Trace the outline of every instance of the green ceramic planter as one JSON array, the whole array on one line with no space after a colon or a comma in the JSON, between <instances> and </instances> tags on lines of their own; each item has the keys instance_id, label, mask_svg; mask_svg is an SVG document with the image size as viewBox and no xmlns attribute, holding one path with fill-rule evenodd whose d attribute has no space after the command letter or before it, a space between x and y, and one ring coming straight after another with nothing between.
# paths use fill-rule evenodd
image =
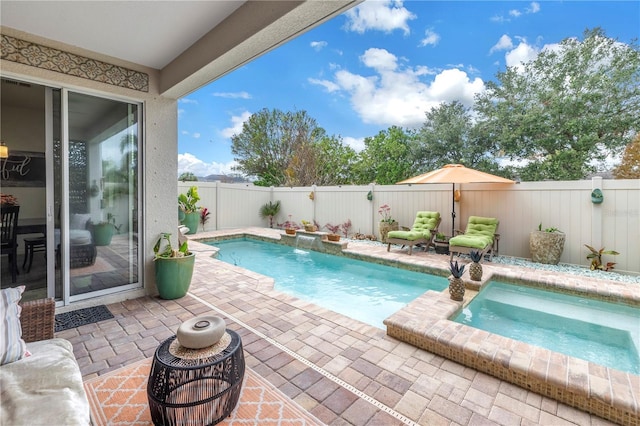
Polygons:
<instances>
[{"instance_id":1,"label":"green ceramic planter","mask_svg":"<svg viewBox=\"0 0 640 426\"><path fill-rule=\"evenodd\" d=\"M189 232L186 233L189 234L195 234L197 231L199 225L200 219L200 214L199 212L196 212L192 213L186 213L184 218L181 223L189 228Z\"/></svg>"},{"instance_id":2,"label":"green ceramic planter","mask_svg":"<svg viewBox=\"0 0 640 426\"><path fill-rule=\"evenodd\" d=\"M158 258L154 260L156 279L156 285L161 298L170 300L180 298L185 296L189 289L194 268L195 254L191 254L187 256L172 258Z\"/></svg>"},{"instance_id":3,"label":"green ceramic planter","mask_svg":"<svg viewBox=\"0 0 640 426\"><path fill-rule=\"evenodd\" d=\"M114 226L110 223L102 223L93 225L93 241L96 246L107 246L111 244L112 237L114 232Z\"/></svg>"}]
</instances>

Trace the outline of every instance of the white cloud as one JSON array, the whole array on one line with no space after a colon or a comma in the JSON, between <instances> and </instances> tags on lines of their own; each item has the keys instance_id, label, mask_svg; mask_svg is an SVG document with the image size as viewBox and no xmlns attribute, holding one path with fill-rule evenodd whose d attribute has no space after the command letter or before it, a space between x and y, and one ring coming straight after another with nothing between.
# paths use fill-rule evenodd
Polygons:
<instances>
[{"instance_id":1,"label":"white cloud","mask_svg":"<svg viewBox=\"0 0 640 426\"><path fill-rule=\"evenodd\" d=\"M314 50L319 51L321 50L329 44L325 41L312 41L310 44L310 45Z\"/></svg>"},{"instance_id":2,"label":"white cloud","mask_svg":"<svg viewBox=\"0 0 640 426\"><path fill-rule=\"evenodd\" d=\"M351 105L364 122L380 125L397 125L409 127L418 127L423 123L425 112L442 103L457 100L467 106L471 106L475 94L484 90L484 82L478 78L471 80L465 72L456 68L440 71L431 82L423 81L425 76L434 74L427 67L419 66L412 68L398 65L397 57L386 50L373 48L367 50L361 57L362 62L373 70L375 74L368 76L355 74L345 70L335 72L334 81L350 98Z\"/></svg>"},{"instance_id":3,"label":"white cloud","mask_svg":"<svg viewBox=\"0 0 640 426\"><path fill-rule=\"evenodd\" d=\"M492 21L500 23L509 22L511 21L510 17L516 19L522 16L522 15L538 13L541 9L539 2L530 2L529 7L525 7L523 10L513 9L508 11L508 17L501 15L495 15L489 19Z\"/></svg>"},{"instance_id":4,"label":"white cloud","mask_svg":"<svg viewBox=\"0 0 640 426\"><path fill-rule=\"evenodd\" d=\"M342 139L343 143L358 152L362 151L365 147L364 140L364 138L343 137Z\"/></svg>"},{"instance_id":5,"label":"white cloud","mask_svg":"<svg viewBox=\"0 0 640 426\"><path fill-rule=\"evenodd\" d=\"M241 133L244 122L248 120L252 114L248 111L244 111L244 112L237 116L232 116L231 119L232 126L224 129L220 132L222 136L226 138L230 138L233 136Z\"/></svg>"},{"instance_id":6,"label":"white cloud","mask_svg":"<svg viewBox=\"0 0 640 426\"><path fill-rule=\"evenodd\" d=\"M185 114L185 110L183 109L178 109L177 111L178 115L178 119L179 118Z\"/></svg>"},{"instance_id":7,"label":"white cloud","mask_svg":"<svg viewBox=\"0 0 640 426\"><path fill-rule=\"evenodd\" d=\"M326 91L330 93L339 90L340 88L337 84L328 80L322 80L311 78L307 79L311 84L323 86L326 90Z\"/></svg>"},{"instance_id":8,"label":"white cloud","mask_svg":"<svg viewBox=\"0 0 640 426\"><path fill-rule=\"evenodd\" d=\"M213 96L218 97L233 99L250 99L252 98L250 94L244 91L240 91L242 92L216 92L212 93Z\"/></svg>"},{"instance_id":9,"label":"white cloud","mask_svg":"<svg viewBox=\"0 0 640 426\"><path fill-rule=\"evenodd\" d=\"M387 32L391 32L397 29L401 30L406 34L410 33L408 21L416 18L415 15L403 7L403 2L398 0L393 1L389 0L382 1L376 0L369 0L347 11L345 15L348 21L346 26L348 30L356 32L361 34L369 30L375 30Z\"/></svg>"},{"instance_id":10,"label":"white cloud","mask_svg":"<svg viewBox=\"0 0 640 426\"><path fill-rule=\"evenodd\" d=\"M524 63L528 62L535 59L539 55L539 50L534 47L527 44L526 41L522 41L517 47L510 51L505 54L506 65L511 67L515 67L518 69L522 69Z\"/></svg>"},{"instance_id":11,"label":"white cloud","mask_svg":"<svg viewBox=\"0 0 640 426\"><path fill-rule=\"evenodd\" d=\"M530 7L531 8L525 9L526 13L530 14L528 13L534 14L539 12L540 10L540 4L537 2L531 2Z\"/></svg>"},{"instance_id":12,"label":"white cloud","mask_svg":"<svg viewBox=\"0 0 640 426\"><path fill-rule=\"evenodd\" d=\"M497 43L493 46L491 48L489 52L491 54L497 51L512 49L513 48L513 44L512 40L508 35L504 34L500 38Z\"/></svg>"},{"instance_id":13,"label":"white cloud","mask_svg":"<svg viewBox=\"0 0 640 426\"><path fill-rule=\"evenodd\" d=\"M198 104L198 101L193 99L187 98L182 98L178 100L178 103L191 104Z\"/></svg>"},{"instance_id":14,"label":"white cloud","mask_svg":"<svg viewBox=\"0 0 640 426\"><path fill-rule=\"evenodd\" d=\"M227 163L218 163L216 162L206 163L190 153L185 153L183 154L178 154L178 176L185 172L191 172L198 176L207 176L213 174L230 174L235 172L231 168L237 164L234 160Z\"/></svg>"},{"instance_id":15,"label":"white cloud","mask_svg":"<svg viewBox=\"0 0 640 426\"><path fill-rule=\"evenodd\" d=\"M190 136L196 139L200 138L201 134L202 133L196 132L192 133L186 130L182 130L181 133L181 134L186 136Z\"/></svg>"},{"instance_id":16,"label":"white cloud","mask_svg":"<svg viewBox=\"0 0 640 426\"><path fill-rule=\"evenodd\" d=\"M425 32L425 37L421 40L420 45L421 46L425 46L429 45L436 46L440 40L440 35L429 29L428 28Z\"/></svg>"}]
</instances>

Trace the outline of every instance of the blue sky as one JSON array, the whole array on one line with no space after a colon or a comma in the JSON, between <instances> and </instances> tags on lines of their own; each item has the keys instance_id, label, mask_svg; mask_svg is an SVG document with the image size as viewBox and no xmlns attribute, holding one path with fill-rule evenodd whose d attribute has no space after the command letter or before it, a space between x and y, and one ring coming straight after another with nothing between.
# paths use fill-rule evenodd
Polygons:
<instances>
[{"instance_id":1,"label":"blue sky","mask_svg":"<svg viewBox=\"0 0 640 426\"><path fill-rule=\"evenodd\" d=\"M496 72L534 58L542 49L549 48L568 37L581 38L585 29L602 28L608 36L625 43L640 37L640 1L368 1L310 31L224 77L179 100L178 174L189 170L198 176L232 173L231 135L242 132L242 123L254 113L264 108L287 111L304 110L329 134L342 137L343 142L358 150L364 148L363 139L395 125L417 129L423 124L426 111L444 102L458 101L472 107L474 94L484 90L487 81L495 80Z\"/></svg>"}]
</instances>

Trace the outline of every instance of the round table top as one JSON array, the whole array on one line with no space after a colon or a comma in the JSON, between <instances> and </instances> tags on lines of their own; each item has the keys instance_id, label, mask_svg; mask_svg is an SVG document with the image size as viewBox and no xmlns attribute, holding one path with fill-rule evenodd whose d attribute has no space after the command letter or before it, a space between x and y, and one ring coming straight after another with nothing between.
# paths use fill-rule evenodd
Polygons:
<instances>
[{"instance_id":1,"label":"round table top","mask_svg":"<svg viewBox=\"0 0 640 426\"><path fill-rule=\"evenodd\" d=\"M188 349L180 346L180 350L176 352L175 350L177 343L175 335L163 341L156 350L154 357L154 362L159 362L169 367L176 369L191 369L220 363L235 353L241 346L241 338L234 330L226 329L225 335L230 336L230 341L226 347L219 349L214 349L215 346L201 349ZM225 336L223 336L220 343L224 341Z\"/></svg>"}]
</instances>

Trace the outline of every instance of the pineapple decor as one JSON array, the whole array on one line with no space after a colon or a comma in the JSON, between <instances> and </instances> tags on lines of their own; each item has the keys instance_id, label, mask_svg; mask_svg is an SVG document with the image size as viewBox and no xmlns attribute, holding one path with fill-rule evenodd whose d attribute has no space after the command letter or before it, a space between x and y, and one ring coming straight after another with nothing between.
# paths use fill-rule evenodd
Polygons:
<instances>
[{"instance_id":1,"label":"pineapple decor","mask_svg":"<svg viewBox=\"0 0 640 426\"><path fill-rule=\"evenodd\" d=\"M473 263L470 265L469 270L470 279L473 281L481 281L482 277L483 270L482 266L479 262L481 261L482 257L482 253L477 250L471 250L469 255Z\"/></svg>"},{"instance_id":2,"label":"pineapple decor","mask_svg":"<svg viewBox=\"0 0 640 426\"><path fill-rule=\"evenodd\" d=\"M465 291L465 284L461 277L464 273L465 265L458 265L458 261L454 262L450 262L450 270L452 275L449 279L449 291L451 299L457 301L462 301Z\"/></svg>"}]
</instances>

